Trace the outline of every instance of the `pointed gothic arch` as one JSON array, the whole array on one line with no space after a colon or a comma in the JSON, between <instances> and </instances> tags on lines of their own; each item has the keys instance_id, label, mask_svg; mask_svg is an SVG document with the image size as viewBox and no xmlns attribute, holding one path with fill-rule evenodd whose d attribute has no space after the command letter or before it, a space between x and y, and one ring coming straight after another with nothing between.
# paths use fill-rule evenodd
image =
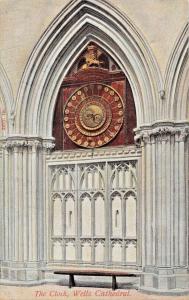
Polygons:
<instances>
[{"instance_id":1,"label":"pointed gothic arch","mask_svg":"<svg viewBox=\"0 0 189 300\"><path fill-rule=\"evenodd\" d=\"M167 104L166 111L167 109L167 117L172 120L185 120L189 121L189 108L187 107L188 103L189 90L188 86L189 78L189 73L188 44L189 28L189 24L187 23L182 30L178 38L174 47L167 66L165 77L165 85Z\"/></svg>"},{"instance_id":2,"label":"pointed gothic arch","mask_svg":"<svg viewBox=\"0 0 189 300\"><path fill-rule=\"evenodd\" d=\"M45 137L51 137L52 133L53 114L57 96L61 83L73 62L81 53L88 43L91 41L98 43L106 52L110 54L123 70L129 81L134 95L138 125L155 121L158 117L158 91L161 90L161 76L154 57L150 49L144 39L128 18L107 2L100 0L96 1L88 0L84 1L72 0L54 20L43 35L34 49L29 59L22 78L18 94L16 108L16 130L24 134L28 134L39 135Z\"/></svg>"},{"instance_id":3,"label":"pointed gothic arch","mask_svg":"<svg viewBox=\"0 0 189 300\"><path fill-rule=\"evenodd\" d=\"M11 85L6 73L2 65L0 63L0 136L4 136L8 134L7 133L11 131L11 122L13 115L13 109L12 111L13 105L13 95Z\"/></svg>"}]
</instances>

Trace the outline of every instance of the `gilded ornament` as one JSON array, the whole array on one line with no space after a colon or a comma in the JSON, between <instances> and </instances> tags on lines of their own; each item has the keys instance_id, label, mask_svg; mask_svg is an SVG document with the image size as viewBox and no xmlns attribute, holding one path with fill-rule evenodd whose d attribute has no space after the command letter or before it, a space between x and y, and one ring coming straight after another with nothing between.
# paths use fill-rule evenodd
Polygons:
<instances>
[{"instance_id":1,"label":"gilded ornament","mask_svg":"<svg viewBox=\"0 0 189 300\"><path fill-rule=\"evenodd\" d=\"M110 133L109 131L109 135L112 137L115 137L113 136L117 133L111 131Z\"/></svg>"},{"instance_id":2,"label":"gilded ornament","mask_svg":"<svg viewBox=\"0 0 189 300\"><path fill-rule=\"evenodd\" d=\"M106 136L104 139L104 140L106 143L109 142L110 138Z\"/></svg>"},{"instance_id":3,"label":"gilded ornament","mask_svg":"<svg viewBox=\"0 0 189 300\"><path fill-rule=\"evenodd\" d=\"M104 107L99 103L89 103L89 104L84 106L81 110L80 112L80 116L81 124L82 124L84 128L91 130L95 130L102 126L104 122L106 117L106 113Z\"/></svg>"},{"instance_id":4,"label":"gilded ornament","mask_svg":"<svg viewBox=\"0 0 189 300\"><path fill-rule=\"evenodd\" d=\"M81 69L85 70L89 68L98 67L100 68L104 66L104 62L99 59L99 52L97 46L95 44L91 44L87 46L87 51L83 57L84 62L82 66L81 65Z\"/></svg>"}]
</instances>

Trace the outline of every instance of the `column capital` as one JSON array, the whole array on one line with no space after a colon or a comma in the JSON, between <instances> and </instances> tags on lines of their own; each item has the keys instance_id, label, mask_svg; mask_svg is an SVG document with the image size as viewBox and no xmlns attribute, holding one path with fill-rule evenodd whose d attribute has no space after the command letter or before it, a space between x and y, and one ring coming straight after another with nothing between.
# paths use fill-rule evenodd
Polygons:
<instances>
[{"instance_id":1,"label":"column capital","mask_svg":"<svg viewBox=\"0 0 189 300\"><path fill-rule=\"evenodd\" d=\"M175 138L176 142L185 142L185 141L189 135L189 125L188 127L184 127L179 130L181 131L177 131L175 135Z\"/></svg>"},{"instance_id":2,"label":"column capital","mask_svg":"<svg viewBox=\"0 0 189 300\"><path fill-rule=\"evenodd\" d=\"M47 152L51 151L54 147L55 146L53 138L45 139L44 139L40 137L34 137L16 136L11 136L0 140L0 147L1 147L7 150L13 150L17 149L22 150L26 148L32 150L32 151L43 150L46 152Z\"/></svg>"},{"instance_id":3,"label":"column capital","mask_svg":"<svg viewBox=\"0 0 189 300\"><path fill-rule=\"evenodd\" d=\"M44 151L48 153L52 151L55 146L54 138L53 140L51 139L44 139L42 145Z\"/></svg>"},{"instance_id":4,"label":"column capital","mask_svg":"<svg viewBox=\"0 0 189 300\"><path fill-rule=\"evenodd\" d=\"M156 142L160 142L160 143L169 141L172 135L173 137L174 135L176 143L177 142L184 142L189 135L189 123L178 123L165 122L161 123L156 123L151 125L145 126L140 126L142 127L136 129L135 132L136 133L135 138L135 142L139 144L143 143L146 144L152 144Z\"/></svg>"}]
</instances>

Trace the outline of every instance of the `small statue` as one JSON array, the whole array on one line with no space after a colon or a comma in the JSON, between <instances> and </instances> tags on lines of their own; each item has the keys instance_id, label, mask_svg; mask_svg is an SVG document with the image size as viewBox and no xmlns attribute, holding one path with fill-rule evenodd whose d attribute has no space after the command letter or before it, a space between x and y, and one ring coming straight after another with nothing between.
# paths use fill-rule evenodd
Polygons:
<instances>
[{"instance_id":1,"label":"small statue","mask_svg":"<svg viewBox=\"0 0 189 300\"><path fill-rule=\"evenodd\" d=\"M87 52L84 56L82 63L84 63L81 65L81 69L87 69L91 67L103 67L104 63L104 62L99 60L98 57L98 50L96 46L92 44L87 47Z\"/></svg>"}]
</instances>

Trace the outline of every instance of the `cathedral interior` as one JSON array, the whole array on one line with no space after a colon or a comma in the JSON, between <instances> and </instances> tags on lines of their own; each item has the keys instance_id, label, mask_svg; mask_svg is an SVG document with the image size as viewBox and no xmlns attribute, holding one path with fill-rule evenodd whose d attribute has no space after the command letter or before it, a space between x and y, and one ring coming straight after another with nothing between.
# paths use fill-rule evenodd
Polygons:
<instances>
[{"instance_id":1,"label":"cathedral interior","mask_svg":"<svg viewBox=\"0 0 189 300\"><path fill-rule=\"evenodd\" d=\"M54 270L64 268L75 268L85 270L126 270L138 276L135 287L144 292L175 295L189 293L189 204L188 200L189 182L189 72L188 43L189 31L187 11L187 0L175 1L171 9L169 0L145 1L141 8L140 1L107 0L17 1L13 9L9 0L0 3L2 10L0 24L4 31L0 43L0 210L0 284L29 285L56 282Z\"/></svg>"}]
</instances>

